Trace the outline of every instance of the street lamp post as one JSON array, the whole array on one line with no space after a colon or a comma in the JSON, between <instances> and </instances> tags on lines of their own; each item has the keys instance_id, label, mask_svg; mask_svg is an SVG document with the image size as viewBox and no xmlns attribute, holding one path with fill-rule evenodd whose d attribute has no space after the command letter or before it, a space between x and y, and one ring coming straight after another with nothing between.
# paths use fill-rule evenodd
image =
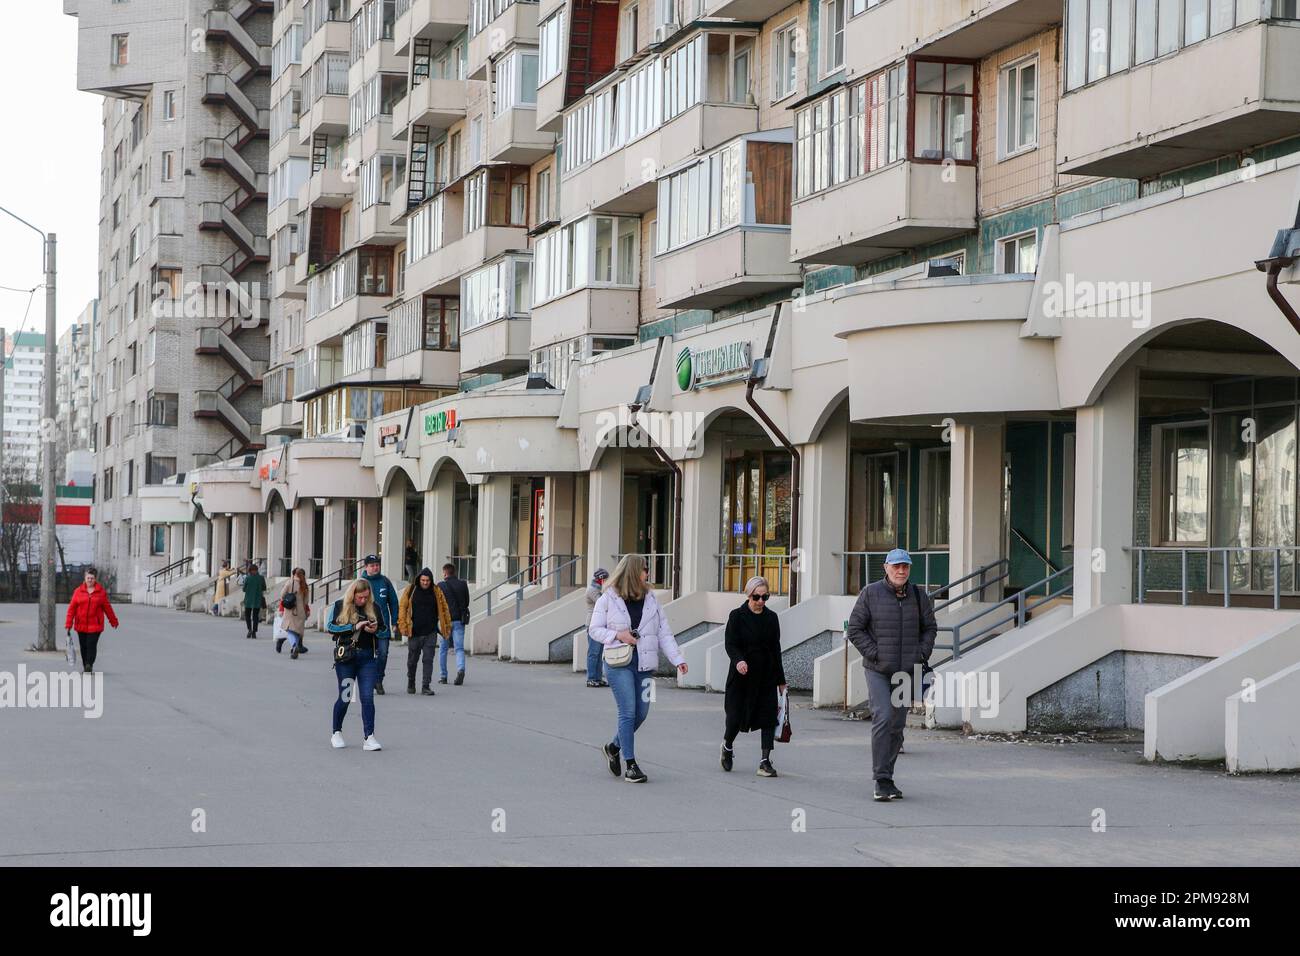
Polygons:
<instances>
[{"instance_id":1,"label":"street lamp post","mask_svg":"<svg viewBox=\"0 0 1300 956\"><path fill-rule=\"evenodd\" d=\"M40 235L45 269L46 323L44 350L44 386L43 419L40 427L42 468L42 532L39 619L39 629L34 649L40 651L56 650L55 629L55 471L53 434L56 408L55 391L56 360L55 355L56 327L56 237L54 233L47 234L9 210L0 206L0 210Z\"/></svg>"}]
</instances>

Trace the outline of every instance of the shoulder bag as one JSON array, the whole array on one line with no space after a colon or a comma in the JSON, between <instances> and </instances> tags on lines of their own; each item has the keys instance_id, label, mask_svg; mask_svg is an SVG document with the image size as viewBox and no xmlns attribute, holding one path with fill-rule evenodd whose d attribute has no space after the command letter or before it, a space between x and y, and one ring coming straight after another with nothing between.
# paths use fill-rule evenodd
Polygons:
<instances>
[{"instance_id":1,"label":"shoulder bag","mask_svg":"<svg viewBox=\"0 0 1300 956\"><path fill-rule=\"evenodd\" d=\"M635 655L635 645L620 642L613 646L606 646L602 652L602 659L607 666L614 668L620 668L630 665ZM630 634L639 641L640 635L636 629L632 629Z\"/></svg>"}]
</instances>

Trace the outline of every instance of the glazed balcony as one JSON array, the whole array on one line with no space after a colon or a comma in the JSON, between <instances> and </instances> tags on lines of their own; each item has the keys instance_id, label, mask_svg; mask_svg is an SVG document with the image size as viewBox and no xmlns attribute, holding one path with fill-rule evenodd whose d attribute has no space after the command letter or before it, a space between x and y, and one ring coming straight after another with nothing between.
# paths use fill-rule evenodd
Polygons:
<instances>
[{"instance_id":1,"label":"glazed balcony","mask_svg":"<svg viewBox=\"0 0 1300 956\"><path fill-rule=\"evenodd\" d=\"M501 11L500 9L508 0L472 0L473 4L488 12L478 14L485 21L482 28L470 37L468 51L468 79L485 80L488 75L488 64L491 58L514 43L536 45L538 40L538 3L514 0ZM500 10L495 16L490 16L494 10Z\"/></svg>"}]
</instances>

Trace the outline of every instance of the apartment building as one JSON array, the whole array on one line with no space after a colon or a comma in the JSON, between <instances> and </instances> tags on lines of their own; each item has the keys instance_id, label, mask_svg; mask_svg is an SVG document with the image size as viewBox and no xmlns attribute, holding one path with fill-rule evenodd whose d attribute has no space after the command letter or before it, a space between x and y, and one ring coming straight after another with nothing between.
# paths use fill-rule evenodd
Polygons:
<instances>
[{"instance_id":1,"label":"apartment building","mask_svg":"<svg viewBox=\"0 0 1300 956\"><path fill-rule=\"evenodd\" d=\"M726 0L307 2L279 7L276 38L302 25L297 136L283 130L276 165L310 146L272 216L283 257L272 312L273 362L283 381L262 412L283 443L197 474L195 537L217 554L266 558L274 577L299 564L324 585L352 576L357 556L379 547L390 577L402 577L402 543L412 540L427 564L452 559L475 586L474 651L530 661L563 658L584 611L573 584L627 551L647 553L692 667L684 683L720 687L725 671L718 628L750 573L767 575L781 610L788 675L820 705L855 703L864 692L840 633L853 597L895 545L915 553L914 578L946 599L940 672L998 672L1004 694L997 716L938 705L935 720L998 729L1075 724L1143 727L1150 757L1225 756L1238 768L1280 758L1269 715L1295 683L1296 582L1297 255L1300 251L1300 13L1289 0ZM1269 707L1240 708L1243 677L1249 679ZM1196 723L1191 712L1234 715Z\"/></svg>"},{"instance_id":2,"label":"apartment building","mask_svg":"<svg viewBox=\"0 0 1300 956\"><path fill-rule=\"evenodd\" d=\"M43 333L20 331L5 340L3 387L3 414L4 470L9 481L39 482L42 450L43 386L45 363L45 337Z\"/></svg>"},{"instance_id":3,"label":"apartment building","mask_svg":"<svg viewBox=\"0 0 1300 956\"><path fill-rule=\"evenodd\" d=\"M57 436L56 483L61 485L70 482L90 484L89 475L73 473L86 471L85 463L92 448L93 425L92 416L92 364L91 343L98 305L97 300L92 300L58 339L56 354L56 432ZM73 452L83 453L76 456L70 473L68 455Z\"/></svg>"},{"instance_id":4,"label":"apartment building","mask_svg":"<svg viewBox=\"0 0 1300 956\"><path fill-rule=\"evenodd\" d=\"M166 561L172 547L167 522L180 516L178 508L155 503L160 485L204 464L254 452L265 446L260 430L261 385L268 357L267 137L269 132L270 2L250 0L65 0L64 12L78 17L78 87L104 96L101 177L99 307L93 345L96 560L123 590Z\"/></svg>"}]
</instances>

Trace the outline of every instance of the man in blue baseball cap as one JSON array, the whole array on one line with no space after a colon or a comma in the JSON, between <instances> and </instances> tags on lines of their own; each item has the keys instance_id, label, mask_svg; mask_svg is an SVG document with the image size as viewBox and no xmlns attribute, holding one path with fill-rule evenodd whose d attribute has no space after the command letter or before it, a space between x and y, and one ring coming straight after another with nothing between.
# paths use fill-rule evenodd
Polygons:
<instances>
[{"instance_id":1,"label":"man in blue baseball cap","mask_svg":"<svg viewBox=\"0 0 1300 956\"><path fill-rule=\"evenodd\" d=\"M874 799L882 802L903 797L893 780L895 762L902 745L906 718L913 694L906 694L901 704L895 704L891 689L900 678L910 683L914 668L928 660L933 650L937 631L933 603L923 589L909 582L911 558L905 549L895 548L885 556L885 578L870 584L860 592L848 622L847 639L861 652L868 686L868 699L872 717L872 761L875 784Z\"/></svg>"}]
</instances>

